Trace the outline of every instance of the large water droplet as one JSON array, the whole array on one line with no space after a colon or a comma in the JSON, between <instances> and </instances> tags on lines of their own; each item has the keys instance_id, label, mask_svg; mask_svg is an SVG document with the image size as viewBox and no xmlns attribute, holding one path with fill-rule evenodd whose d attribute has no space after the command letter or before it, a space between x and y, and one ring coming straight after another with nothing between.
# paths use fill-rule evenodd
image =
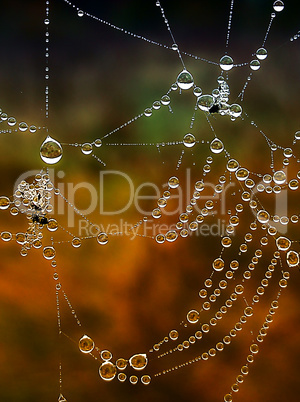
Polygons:
<instances>
[{"instance_id":1,"label":"large water droplet","mask_svg":"<svg viewBox=\"0 0 300 402\"><path fill-rule=\"evenodd\" d=\"M42 144L40 150L40 154L41 158L45 163L50 164L54 164L58 162L62 157L63 153L61 144L57 141L49 136L48 136Z\"/></svg>"},{"instance_id":2,"label":"large water droplet","mask_svg":"<svg viewBox=\"0 0 300 402\"><path fill-rule=\"evenodd\" d=\"M279 12L280 12L284 9L284 5L283 1L279 0L277 0L273 3L273 7L274 11Z\"/></svg>"},{"instance_id":3,"label":"large water droplet","mask_svg":"<svg viewBox=\"0 0 300 402\"><path fill-rule=\"evenodd\" d=\"M229 56L228 55L224 55L220 60L220 66L222 70L227 71L231 70L233 67L233 59Z\"/></svg>"},{"instance_id":4,"label":"large water droplet","mask_svg":"<svg viewBox=\"0 0 300 402\"><path fill-rule=\"evenodd\" d=\"M187 147L189 148L194 146L196 141L194 135L193 135L189 133L185 135L183 139L183 144Z\"/></svg>"},{"instance_id":5,"label":"large water droplet","mask_svg":"<svg viewBox=\"0 0 300 402\"><path fill-rule=\"evenodd\" d=\"M256 52L256 56L259 60L263 60L267 58L267 50L264 48L259 48Z\"/></svg>"},{"instance_id":6,"label":"large water droplet","mask_svg":"<svg viewBox=\"0 0 300 402\"><path fill-rule=\"evenodd\" d=\"M190 89L194 84L194 81L192 75L185 69L178 75L177 80L178 87L184 90Z\"/></svg>"},{"instance_id":7,"label":"large water droplet","mask_svg":"<svg viewBox=\"0 0 300 402\"><path fill-rule=\"evenodd\" d=\"M210 148L212 152L216 154L220 153L224 150L224 146L222 141L217 138L215 138L210 144Z\"/></svg>"},{"instance_id":8,"label":"large water droplet","mask_svg":"<svg viewBox=\"0 0 300 402\"><path fill-rule=\"evenodd\" d=\"M106 381L110 381L113 380L117 373L117 371L116 366L112 363L108 361L106 361L101 365L99 369L99 373L101 378Z\"/></svg>"},{"instance_id":9,"label":"large water droplet","mask_svg":"<svg viewBox=\"0 0 300 402\"><path fill-rule=\"evenodd\" d=\"M284 171L276 171L273 176L273 179L276 184L281 185L281 184L285 183L286 179L286 175Z\"/></svg>"},{"instance_id":10,"label":"large water droplet","mask_svg":"<svg viewBox=\"0 0 300 402\"><path fill-rule=\"evenodd\" d=\"M84 335L79 341L79 348L82 353L90 353L94 348L94 342L91 338L86 335Z\"/></svg>"},{"instance_id":11,"label":"large water droplet","mask_svg":"<svg viewBox=\"0 0 300 402\"><path fill-rule=\"evenodd\" d=\"M257 71L260 67L260 63L259 60L255 60L257 59L253 60L250 63L250 67L253 71Z\"/></svg>"},{"instance_id":12,"label":"large water droplet","mask_svg":"<svg viewBox=\"0 0 300 402\"><path fill-rule=\"evenodd\" d=\"M60 393L58 400L58 402L67 402L67 399L61 394Z\"/></svg>"},{"instance_id":13,"label":"large water droplet","mask_svg":"<svg viewBox=\"0 0 300 402\"><path fill-rule=\"evenodd\" d=\"M148 360L147 355L145 354L136 354L129 359L129 362L130 366L136 370L142 370L147 366Z\"/></svg>"},{"instance_id":14,"label":"large water droplet","mask_svg":"<svg viewBox=\"0 0 300 402\"><path fill-rule=\"evenodd\" d=\"M201 110L205 111L209 111L209 110L214 104L214 97L211 95L203 95L198 98L198 106Z\"/></svg>"},{"instance_id":15,"label":"large water droplet","mask_svg":"<svg viewBox=\"0 0 300 402\"><path fill-rule=\"evenodd\" d=\"M3 209L7 209L10 205L10 201L9 198L5 196L1 196L0 199L0 209L5 210Z\"/></svg>"}]
</instances>

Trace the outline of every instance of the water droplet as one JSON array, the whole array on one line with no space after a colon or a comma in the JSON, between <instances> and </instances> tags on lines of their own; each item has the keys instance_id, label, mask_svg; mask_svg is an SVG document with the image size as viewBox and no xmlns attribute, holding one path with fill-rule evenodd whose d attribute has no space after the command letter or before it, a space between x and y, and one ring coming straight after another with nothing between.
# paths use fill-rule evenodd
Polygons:
<instances>
[{"instance_id":1,"label":"water droplet","mask_svg":"<svg viewBox=\"0 0 300 402\"><path fill-rule=\"evenodd\" d=\"M179 185L179 179L175 176L173 176L169 179L168 184L170 188L177 188Z\"/></svg>"},{"instance_id":2,"label":"water droplet","mask_svg":"<svg viewBox=\"0 0 300 402\"><path fill-rule=\"evenodd\" d=\"M284 171L276 171L273 176L273 179L276 184L281 185L279 184L284 184L286 180L286 175Z\"/></svg>"},{"instance_id":3,"label":"water droplet","mask_svg":"<svg viewBox=\"0 0 300 402\"><path fill-rule=\"evenodd\" d=\"M224 146L222 141L220 139L216 138L210 143L210 148L212 152L216 154L220 153L224 150Z\"/></svg>"},{"instance_id":4,"label":"water droplet","mask_svg":"<svg viewBox=\"0 0 300 402\"><path fill-rule=\"evenodd\" d=\"M299 255L296 251L292 251L292 250L287 253L287 263L289 267L294 267L299 265Z\"/></svg>"},{"instance_id":5,"label":"water droplet","mask_svg":"<svg viewBox=\"0 0 300 402\"><path fill-rule=\"evenodd\" d=\"M171 330L169 334L170 339L174 341L175 340L177 340L179 335L177 330Z\"/></svg>"},{"instance_id":6,"label":"water droplet","mask_svg":"<svg viewBox=\"0 0 300 402\"><path fill-rule=\"evenodd\" d=\"M233 59L229 56L228 55L224 55L220 60L220 66L222 70L227 71L231 70L233 67Z\"/></svg>"},{"instance_id":7,"label":"water droplet","mask_svg":"<svg viewBox=\"0 0 300 402\"><path fill-rule=\"evenodd\" d=\"M178 46L175 42L172 46L172 50L177 51L178 50Z\"/></svg>"},{"instance_id":8,"label":"water droplet","mask_svg":"<svg viewBox=\"0 0 300 402\"><path fill-rule=\"evenodd\" d=\"M59 142L49 136L48 136L42 144L40 150L40 154L41 158L45 163L50 164L54 164L58 162L62 157L63 153L61 145Z\"/></svg>"},{"instance_id":9,"label":"water droplet","mask_svg":"<svg viewBox=\"0 0 300 402\"><path fill-rule=\"evenodd\" d=\"M1 210L5 210L5 209L9 208L10 204L10 202L9 198L5 196L1 196L0 199L0 208Z\"/></svg>"},{"instance_id":10,"label":"water droplet","mask_svg":"<svg viewBox=\"0 0 300 402\"><path fill-rule=\"evenodd\" d=\"M227 163L227 170L231 172L232 172L236 171L239 167L239 163L234 159L230 159Z\"/></svg>"},{"instance_id":11,"label":"water droplet","mask_svg":"<svg viewBox=\"0 0 300 402\"><path fill-rule=\"evenodd\" d=\"M256 52L256 56L259 60L263 60L267 58L267 50L264 48L259 48Z\"/></svg>"},{"instance_id":12,"label":"water droplet","mask_svg":"<svg viewBox=\"0 0 300 402\"><path fill-rule=\"evenodd\" d=\"M189 323L196 323L198 322L200 317L200 313L198 311L194 310L190 310L187 314L187 319Z\"/></svg>"},{"instance_id":13,"label":"water droplet","mask_svg":"<svg viewBox=\"0 0 300 402\"><path fill-rule=\"evenodd\" d=\"M108 361L112 359L112 354L111 352L107 350L103 350L100 355L103 360Z\"/></svg>"},{"instance_id":14,"label":"water droplet","mask_svg":"<svg viewBox=\"0 0 300 402\"><path fill-rule=\"evenodd\" d=\"M273 4L273 7L274 11L279 12L281 12L284 8L284 2L280 0L276 0Z\"/></svg>"},{"instance_id":15,"label":"water droplet","mask_svg":"<svg viewBox=\"0 0 300 402\"><path fill-rule=\"evenodd\" d=\"M151 377L149 375L145 375L141 377L141 380L142 384L147 385L149 385L151 381Z\"/></svg>"},{"instance_id":16,"label":"water droplet","mask_svg":"<svg viewBox=\"0 0 300 402\"><path fill-rule=\"evenodd\" d=\"M126 369L128 362L127 360L123 358L119 358L116 362L116 365L119 370L123 370Z\"/></svg>"},{"instance_id":17,"label":"water droplet","mask_svg":"<svg viewBox=\"0 0 300 402\"><path fill-rule=\"evenodd\" d=\"M75 248L79 248L81 245L81 239L77 237L76 237L74 238L73 238L72 242L72 246Z\"/></svg>"},{"instance_id":18,"label":"water droplet","mask_svg":"<svg viewBox=\"0 0 300 402\"><path fill-rule=\"evenodd\" d=\"M8 118L8 122L7 120L8 125L13 126L16 124L16 119L13 117Z\"/></svg>"},{"instance_id":19,"label":"water droplet","mask_svg":"<svg viewBox=\"0 0 300 402\"><path fill-rule=\"evenodd\" d=\"M43 255L45 259L49 260L54 258L55 256L55 251L54 247L48 246L46 247L44 247L43 251Z\"/></svg>"},{"instance_id":20,"label":"water droplet","mask_svg":"<svg viewBox=\"0 0 300 402\"><path fill-rule=\"evenodd\" d=\"M230 112L231 116L235 117L235 118L239 117L242 113L242 107L240 105L236 104L232 104L230 107Z\"/></svg>"},{"instance_id":21,"label":"water droplet","mask_svg":"<svg viewBox=\"0 0 300 402\"><path fill-rule=\"evenodd\" d=\"M189 133L184 136L183 141L184 145L189 148L194 146L196 141L194 135L193 135Z\"/></svg>"},{"instance_id":22,"label":"water droplet","mask_svg":"<svg viewBox=\"0 0 300 402\"><path fill-rule=\"evenodd\" d=\"M108 235L106 233L102 232L97 236L97 240L99 244L104 245L108 243Z\"/></svg>"},{"instance_id":23,"label":"water droplet","mask_svg":"<svg viewBox=\"0 0 300 402\"><path fill-rule=\"evenodd\" d=\"M58 400L58 402L67 402L67 399L61 394L60 393Z\"/></svg>"},{"instance_id":24,"label":"water droplet","mask_svg":"<svg viewBox=\"0 0 300 402\"><path fill-rule=\"evenodd\" d=\"M129 378L131 384L135 385L135 383L136 385L138 381L138 377L134 375L130 376L130 380Z\"/></svg>"},{"instance_id":25,"label":"water droplet","mask_svg":"<svg viewBox=\"0 0 300 402\"><path fill-rule=\"evenodd\" d=\"M178 75L177 80L178 87L184 90L190 89L194 84L194 81L192 75L185 69Z\"/></svg>"},{"instance_id":26,"label":"water droplet","mask_svg":"<svg viewBox=\"0 0 300 402\"><path fill-rule=\"evenodd\" d=\"M249 171L245 168L241 168L237 170L235 174L237 179L240 181L244 181L248 178L249 174Z\"/></svg>"},{"instance_id":27,"label":"water droplet","mask_svg":"<svg viewBox=\"0 0 300 402\"><path fill-rule=\"evenodd\" d=\"M150 117L152 114L152 109L150 108L146 108L144 112L144 114L146 117Z\"/></svg>"},{"instance_id":28,"label":"water droplet","mask_svg":"<svg viewBox=\"0 0 300 402\"><path fill-rule=\"evenodd\" d=\"M56 219L50 219L48 222L47 227L49 231L56 231L58 228L58 221L57 223Z\"/></svg>"},{"instance_id":29,"label":"water droplet","mask_svg":"<svg viewBox=\"0 0 300 402\"><path fill-rule=\"evenodd\" d=\"M206 111L208 112L210 108L214 105L214 97L211 95L202 95L198 98L198 102L197 104L200 109L201 110Z\"/></svg>"},{"instance_id":30,"label":"water droplet","mask_svg":"<svg viewBox=\"0 0 300 402\"><path fill-rule=\"evenodd\" d=\"M257 214L257 219L260 223L265 224L265 223L269 222L270 216L268 212L264 210L260 210Z\"/></svg>"},{"instance_id":31,"label":"water droplet","mask_svg":"<svg viewBox=\"0 0 300 402\"><path fill-rule=\"evenodd\" d=\"M84 14L85 13L81 10L77 10L79 11L77 13L79 17L82 17Z\"/></svg>"},{"instance_id":32,"label":"water droplet","mask_svg":"<svg viewBox=\"0 0 300 402\"><path fill-rule=\"evenodd\" d=\"M224 267L225 264L223 259L222 258L218 258L214 260L212 265L213 265L214 270L217 271L222 271Z\"/></svg>"},{"instance_id":33,"label":"water droplet","mask_svg":"<svg viewBox=\"0 0 300 402\"><path fill-rule=\"evenodd\" d=\"M161 244L165 242L165 236L163 234L159 234L155 236L157 237L155 238L157 243Z\"/></svg>"},{"instance_id":34,"label":"water droplet","mask_svg":"<svg viewBox=\"0 0 300 402\"><path fill-rule=\"evenodd\" d=\"M198 87L195 87L193 92L195 96L199 97L200 96L202 95L202 89ZM299 131L299 135L300 137L300 133Z\"/></svg>"},{"instance_id":35,"label":"water droplet","mask_svg":"<svg viewBox=\"0 0 300 402\"><path fill-rule=\"evenodd\" d=\"M255 60L257 59L253 60L250 63L250 67L253 71L257 71L260 67L260 63L259 60Z\"/></svg>"},{"instance_id":36,"label":"water droplet","mask_svg":"<svg viewBox=\"0 0 300 402\"><path fill-rule=\"evenodd\" d=\"M119 373L118 375L118 379L121 383L122 382L126 381L127 377L128 376L124 373Z\"/></svg>"},{"instance_id":37,"label":"water droplet","mask_svg":"<svg viewBox=\"0 0 300 402\"><path fill-rule=\"evenodd\" d=\"M276 239L276 243L278 250L282 251L286 251L290 248L291 244L291 242L288 238L281 236Z\"/></svg>"},{"instance_id":38,"label":"water droplet","mask_svg":"<svg viewBox=\"0 0 300 402\"><path fill-rule=\"evenodd\" d=\"M117 373L117 371L116 366L112 363L108 361L102 364L99 369L99 374L102 379L106 381L110 381L114 379Z\"/></svg>"},{"instance_id":39,"label":"water droplet","mask_svg":"<svg viewBox=\"0 0 300 402\"><path fill-rule=\"evenodd\" d=\"M146 367L148 363L148 359L146 354L135 354L137 355L133 355L129 360L129 362L130 366L136 370L142 370Z\"/></svg>"},{"instance_id":40,"label":"water droplet","mask_svg":"<svg viewBox=\"0 0 300 402\"><path fill-rule=\"evenodd\" d=\"M153 217L157 219L161 217L161 210L159 208L155 208L154 210L153 208L152 215Z\"/></svg>"},{"instance_id":41,"label":"water droplet","mask_svg":"<svg viewBox=\"0 0 300 402\"><path fill-rule=\"evenodd\" d=\"M78 343L79 348L82 353L89 353L93 350L95 345L93 340L89 337L86 335L84 335L79 341L79 345Z\"/></svg>"},{"instance_id":42,"label":"water droplet","mask_svg":"<svg viewBox=\"0 0 300 402\"><path fill-rule=\"evenodd\" d=\"M164 95L163 97L162 95L161 101L162 105L166 105L165 106L170 104L170 97L168 95Z\"/></svg>"},{"instance_id":43,"label":"water droplet","mask_svg":"<svg viewBox=\"0 0 300 402\"><path fill-rule=\"evenodd\" d=\"M102 146L102 142L101 139L96 139L93 144L96 146L94 147L101 147Z\"/></svg>"},{"instance_id":44,"label":"water droplet","mask_svg":"<svg viewBox=\"0 0 300 402\"><path fill-rule=\"evenodd\" d=\"M11 240L12 238L12 234L10 232L4 231L2 231L0 236L2 240L6 242Z\"/></svg>"},{"instance_id":45,"label":"water droplet","mask_svg":"<svg viewBox=\"0 0 300 402\"><path fill-rule=\"evenodd\" d=\"M172 231L169 231L167 232L165 237L168 242L173 242L177 239L178 235L176 231L170 230Z\"/></svg>"},{"instance_id":46,"label":"water droplet","mask_svg":"<svg viewBox=\"0 0 300 402\"><path fill-rule=\"evenodd\" d=\"M90 143L86 143L82 145L81 150L83 154L87 155L92 153L93 149L91 144Z\"/></svg>"}]
</instances>

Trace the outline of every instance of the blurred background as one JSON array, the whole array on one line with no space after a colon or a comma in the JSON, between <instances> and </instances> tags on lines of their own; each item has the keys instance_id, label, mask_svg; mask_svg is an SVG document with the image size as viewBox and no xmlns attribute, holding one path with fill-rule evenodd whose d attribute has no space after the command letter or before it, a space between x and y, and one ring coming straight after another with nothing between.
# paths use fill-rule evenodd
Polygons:
<instances>
[{"instance_id":1,"label":"blurred background","mask_svg":"<svg viewBox=\"0 0 300 402\"><path fill-rule=\"evenodd\" d=\"M49 119L45 120L45 3L37 0L15 0L2 6L0 31L1 43L0 106L3 111L21 121L48 128L49 134L62 143L85 143L102 137L139 114L166 93L182 69L177 53L132 37L86 16L78 17L76 10L61 0L50 0ZM54 271L38 250L31 250L26 258L21 256L19 244L0 242L0 400L10 402L46 402L58 399L59 362L61 355L63 371L63 393L68 402L91 401L190 401L201 398L203 402L222 401L245 361L253 333L260 327L268 308L268 303L277 293L276 279L270 283L266 299L259 304L252 322L229 348L215 357L154 380L150 386L122 384L115 380L108 384L99 379L97 362L79 352L76 344L63 337L60 342L57 333ZM56 260L63 288L83 325L78 328L66 304L62 302L62 330L77 342L84 333L90 334L100 349L109 349L115 357L129 357L138 352L146 352L183 321L189 308L200 308L198 293L211 271L211 263L220 251L220 238L196 236L160 246L149 238L112 237L106 246L101 246L93 239L86 241L77 250L68 243L58 244ZM263 137L249 122L253 119L272 141L283 147L291 146L296 131L300 130L299 111L299 90L300 40L289 42L299 28L299 3L290 0L275 19L266 44L268 57L249 83L242 106L250 119L231 122L229 118L211 118L217 133L229 152L253 172L270 172L270 150ZM106 146L115 143L178 141L188 132L195 102L193 94L188 91L181 94L174 93L173 114L164 106L149 118L143 117L107 138L95 154L107 164L105 168L93 158L82 154L79 148L63 146L64 155L59 164L50 167L51 176L67 197L74 186L88 183L98 191L101 172L117 169L130 177L135 188L148 181L161 188L173 174L183 147L167 147L158 153L156 147ZM300 352L298 338L300 326L299 309L299 270L294 269L288 287L281 296L280 306L259 354L239 392L233 398L237 401L297 401L299 393ZM180 49L215 62L224 54L230 2L218 0L214 2L192 1L178 2L161 1ZM170 46L172 41L155 2L126 1L96 2L88 0L74 2L79 8L134 33ZM236 63L249 62L263 41L272 11L272 1L240 0L235 3L228 52ZM1 159L0 194L10 196L21 174L44 167L39 155L40 146L47 134L46 128L34 133L0 134ZM220 67L184 56L186 66L203 92L209 94L217 85ZM178 176L185 185L190 166L191 181L195 183L209 154L208 147L198 146L184 157ZM112 176L103 191L104 205L112 210L121 209L128 199L128 183ZM126 222L134 224L144 217L132 204L122 215L100 216L98 207L89 217L91 221L104 226ZM154 362L151 375L197 356L212 345L205 340L175 360ZM249 66L234 69L229 73L230 103L234 103L250 72ZM24 216L12 217L8 211L1 211L0 230L25 231L28 225ZM193 130L196 139L210 141L213 135L202 113L198 112ZM90 194L85 188L76 192L75 207L85 209L91 204ZM68 226L69 209L65 206L65 215L58 220L73 233L78 232L78 218L73 229ZM216 332L216 338L221 339L228 330L226 316ZM156 206L156 199L141 202L144 211L150 211ZM289 214L297 213L298 200L296 196L289 202ZM53 235L55 240L66 239L65 233L61 229ZM216 158L216 171L220 173L225 159ZM273 248L259 268L264 272ZM240 233L246 232L249 221L245 220ZM163 221L176 224L172 217ZM215 181L214 170L208 180ZM228 259L236 257L234 249ZM45 241L50 241L50 235L45 235ZM144 195L155 196L148 190ZM277 159L282 162L280 151Z\"/></svg>"}]
</instances>

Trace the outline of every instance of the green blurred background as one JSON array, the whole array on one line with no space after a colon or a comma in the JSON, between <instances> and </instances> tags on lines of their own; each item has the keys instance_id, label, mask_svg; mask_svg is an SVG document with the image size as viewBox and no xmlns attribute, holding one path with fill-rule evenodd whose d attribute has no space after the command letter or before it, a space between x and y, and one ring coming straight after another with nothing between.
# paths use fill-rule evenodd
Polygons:
<instances>
[{"instance_id":1,"label":"green blurred background","mask_svg":"<svg viewBox=\"0 0 300 402\"><path fill-rule=\"evenodd\" d=\"M176 52L141 41L86 17L79 18L74 10L61 0L52 0L50 8L50 100L49 120L44 119L45 18L44 1L18 0L2 5L0 30L2 59L0 73L1 109L21 121L48 127L50 135L64 143L84 143L102 137L143 111L167 92L182 68ZM58 396L58 366L61 353L63 368L63 392L68 402L91 401L220 401L229 389L246 357L251 327L230 348L204 364L199 363L160 378L149 387L100 381L97 362L77 352L77 346L65 339L58 341L56 321L55 293L52 268L38 250L31 250L26 258L19 256L19 245L1 243L0 316L0 401L17 402L54 401ZM159 246L149 239L138 238L134 241L115 237L103 248L93 240L86 241L78 251L67 244L57 246L57 261L63 287L83 324L83 333L89 333L100 348L112 350L114 357L128 357L137 352L145 352L183 320L188 309L199 307L198 292L210 271L211 262L220 246L215 238L197 238ZM281 146L290 146L295 132L300 129L299 112L299 40L292 43L288 39L299 30L299 3L287 0L285 10L275 18L267 43L269 54L247 89L243 108L265 133ZM235 395L235 401L297 401L299 392L300 349L298 340L299 326L299 272L295 269L267 338L239 393ZM230 1L188 1L182 2L161 1L180 49L216 62L224 53ZM129 175L136 188L145 181L161 187L174 172L182 147L171 148L158 154L155 147L103 146L96 153L107 165L106 169L117 169ZM98 2L87 0L75 3L78 7L127 30L170 46L170 38L155 2L125 1ZM188 130L194 104L193 94L174 95L174 115L162 108L149 119L144 117L109 138L107 142L157 142L182 139ZM272 1L239 0L235 3L229 51L236 63L247 61L262 43L272 10ZM14 184L23 172L43 168L38 150L47 133L42 130L36 134L25 133L1 134L1 194L12 195ZM252 170L269 171L270 151L261 135L246 122L217 119L212 121L227 150ZM106 170L94 158L82 155L78 148L64 146L64 157L52 172L55 182L65 186L86 182L99 189L99 173ZM216 87L219 68L185 56L185 65L205 94ZM114 179L105 190L105 202L112 208L118 208L129 197L127 184ZM192 174L195 179L209 153L207 149L199 147L183 161L181 177L184 181L185 169L195 162ZM249 74L248 66L229 72L232 104ZM11 217L9 212L1 212L1 230L26 231L25 217ZM62 329L75 340L82 335L66 306L62 303ZM198 115L193 133L200 139L210 140L212 136L204 117ZM98 209L90 218L93 222L107 224L118 223L121 216L99 217ZM133 224L143 217L132 206L120 219ZM89 194L84 191L76 193L76 207L86 209L89 205ZM263 315L257 314L253 326L259 326ZM144 204L149 211L156 205L153 200ZM297 198L291 208L297 212ZM275 282L269 292L276 293ZM190 359L188 352L181 361ZM166 369L157 362L158 370Z\"/></svg>"}]
</instances>

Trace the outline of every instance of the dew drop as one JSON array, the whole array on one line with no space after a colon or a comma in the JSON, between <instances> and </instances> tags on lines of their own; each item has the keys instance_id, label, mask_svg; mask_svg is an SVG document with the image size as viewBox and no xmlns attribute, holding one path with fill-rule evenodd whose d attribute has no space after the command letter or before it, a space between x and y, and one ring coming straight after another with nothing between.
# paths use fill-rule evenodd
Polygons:
<instances>
[{"instance_id":1,"label":"dew drop","mask_svg":"<svg viewBox=\"0 0 300 402\"><path fill-rule=\"evenodd\" d=\"M285 183L286 179L286 175L284 171L276 171L273 176L273 179L275 183L279 185Z\"/></svg>"},{"instance_id":2,"label":"dew drop","mask_svg":"<svg viewBox=\"0 0 300 402\"><path fill-rule=\"evenodd\" d=\"M290 248L291 244L291 241L287 238L283 236L281 236L276 239L276 243L278 250L282 251L286 251Z\"/></svg>"},{"instance_id":3,"label":"dew drop","mask_svg":"<svg viewBox=\"0 0 300 402\"><path fill-rule=\"evenodd\" d=\"M168 184L170 188L177 188L179 185L179 179L175 176L173 176L169 179Z\"/></svg>"},{"instance_id":4,"label":"dew drop","mask_svg":"<svg viewBox=\"0 0 300 402\"><path fill-rule=\"evenodd\" d=\"M191 88L194 84L194 81L192 75L185 69L178 75L177 79L177 83L180 89L186 90Z\"/></svg>"},{"instance_id":5,"label":"dew drop","mask_svg":"<svg viewBox=\"0 0 300 402\"><path fill-rule=\"evenodd\" d=\"M194 135L193 135L189 133L185 135L183 139L183 143L186 147L190 148L194 146L196 141Z\"/></svg>"},{"instance_id":6,"label":"dew drop","mask_svg":"<svg viewBox=\"0 0 300 402\"><path fill-rule=\"evenodd\" d=\"M83 17L84 13L82 10L78 10L78 12L77 13L79 17Z\"/></svg>"},{"instance_id":7,"label":"dew drop","mask_svg":"<svg viewBox=\"0 0 300 402\"><path fill-rule=\"evenodd\" d=\"M149 385L151 381L151 377L149 375L145 375L141 377L141 380L142 384L147 385Z\"/></svg>"},{"instance_id":8,"label":"dew drop","mask_svg":"<svg viewBox=\"0 0 300 402\"><path fill-rule=\"evenodd\" d=\"M104 245L108 243L108 235L106 233L102 232L98 234L97 239L97 240L99 244Z\"/></svg>"},{"instance_id":9,"label":"dew drop","mask_svg":"<svg viewBox=\"0 0 300 402\"><path fill-rule=\"evenodd\" d=\"M224 146L222 141L220 139L216 138L210 143L210 148L212 152L216 154L220 153L224 150Z\"/></svg>"},{"instance_id":10,"label":"dew drop","mask_svg":"<svg viewBox=\"0 0 300 402\"><path fill-rule=\"evenodd\" d=\"M87 155L92 153L93 149L91 144L90 143L86 143L82 145L81 150L83 154Z\"/></svg>"},{"instance_id":11,"label":"dew drop","mask_svg":"<svg viewBox=\"0 0 300 402\"><path fill-rule=\"evenodd\" d=\"M189 323L193 323L193 324L198 322L200 317L200 315L198 311L194 310L190 310L187 314L187 319Z\"/></svg>"},{"instance_id":12,"label":"dew drop","mask_svg":"<svg viewBox=\"0 0 300 402\"><path fill-rule=\"evenodd\" d=\"M7 122L9 126L14 126L16 123L16 119L13 117L9 117Z\"/></svg>"},{"instance_id":13,"label":"dew drop","mask_svg":"<svg viewBox=\"0 0 300 402\"><path fill-rule=\"evenodd\" d=\"M119 370L125 370L127 366L128 362L127 360L123 358L119 358L116 362L116 365Z\"/></svg>"},{"instance_id":14,"label":"dew drop","mask_svg":"<svg viewBox=\"0 0 300 402\"><path fill-rule=\"evenodd\" d=\"M84 335L79 341L79 345L78 343L79 348L82 353L89 353L93 350L95 345L93 340L89 337L86 335Z\"/></svg>"},{"instance_id":15,"label":"dew drop","mask_svg":"<svg viewBox=\"0 0 300 402\"><path fill-rule=\"evenodd\" d=\"M10 201L8 197L4 196L1 196L0 199L0 209L3 210L8 209L10 205Z\"/></svg>"},{"instance_id":16,"label":"dew drop","mask_svg":"<svg viewBox=\"0 0 300 402\"><path fill-rule=\"evenodd\" d=\"M268 222L270 218L270 216L268 212L264 210L260 210L257 214L257 219L260 223L264 224Z\"/></svg>"},{"instance_id":17,"label":"dew drop","mask_svg":"<svg viewBox=\"0 0 300 402\"><path fill-rule=\"evenodd\" d=\"M231 116L235 117L236 118L240 116L241 116L242 112L242 107L240 105L236 104L232 104L230 107L229 111L230 111Z\"/></svg>"},{"instance_id":18,"label":"dew drop","mask_svg":"<svg viewBox=\"0 0 300 402\"><path fill-rule=\"evenodd\" d=\"M148 363L148 359L146 354L135 354L137 355L133 355L129 360L129 362L130 366L136 370L142 370L146 367Z\"/></svg>"},{"instance_id":19,"label":"dew drop","mask_svg":"<svg viewBox=\"0 0 300 402\"><path fill-rule=\"evenodd\" d=\"M299 255L296 251L292 251L292 250L287 253L287 263L289 267L294 267L299 265Z\"/></svg>"},{"instance_id":20,"label":"dew drop","mask_svg":"<svg viewBox=\"0 0 300 402\"><path fill-rule=\"evenodd\" d=\"M175 340L177 340L179 335L177 330L171 330L169 334L170 339L174 341Z\"/></svg>"},{"instance_id":21,"label":"dew drop","mask_svg":"<svg viewBox=\"0 0 300 402\"><path fill-rule=\"evenodd\" d=\"M222 271L224 267L225 263L224 265L224 260L222 258L218 258L214 260L212 266L213 264L213 267L215 271Z\"/></svg>"},{"instance_id":22,"label":"dew drop","mask_svg":"<svg viewBox=\"0 0 300 402\"><path fill-rule=\"evenodd\" d=\"M210 108L214 105L214 97L211 95L200 95L198 99L198 103L197 103L200 110L206 111L208 112Z\"/></svg>"},{"instance_id":23,"label":"dew drop","mask_svg":"<svg viewBox=\"0 0 300 402\"><path fill-rule=\"evenodd\" d=\"M45 259L49 260L54 258L55 256L55 251L54 247L48 246L46 247L44 247L43 251L43 255Z\"/></svg>"},{"instance_id":24,"label":"dew drop","mask_svg":"<svg viewBox=\"0 0 300 402\"><path fill-rule=\"evenodd\" d=\"M227 71L231 70L233 67L233 60L230 56L226 55L225 54L222 58L221 56L220 62L219 64L222 70Z\"/></svg>"},{"instance_id":25,"label":"dew drop","mask_svg":"<svg viewBox=\"0 0 300 402\"><path fill-rule=\"evenodd\" d=\"M280 0L276 0L273 4L273 7L274 11L279 12L281 12L284 8L284 2Z\"/></svg>"},{"instance_id":26,"label":"dew drop","mask_svg":"<svg viewBox=\"0 0 300 402\"><path fill-rule=\"evenodd\" d=\"M99 374L102 379L106 381L110 381L114 379L117 373L117 371L116 366L112 363L108 361L106 361L100 366L99 370Z\"/></svg>"},{"instance_id":27,"label":"dew drop","mask_svg":"<svg viewBox=\"0 0 300 402\"><path fill-rule=\"evenodd\" d=\"M11 240L12 239L12 235L11 233L7 231L3 231L0 236L2 240L6 242Z\"/></svg>"},{"instance_id":28,"label":"dew drop","mask_svg":"<svg viewBox=\"0 0 300 402\"><path fill-rule=\"evenodd\" d=\"M96 139L93 144L96 146L94 147L101 147L102 146L102 142L101 139Z\"/></svg>"},{"instance_id":29,"label":"dew drop","mask_svg":"<svg viewBox=\"0 0 300 402\"><path fill-rule=\"evenodd\" d=\"M58 402L67 402L67 399L61 394L60 393L58 400Z\"/></svg>"},{"instance_id":30,"label":"dew drop","mask_svg":"<svg viewBox=\"0 0 300 402\"><path fill-rule=\"evenodd\" d=\"M173 242L177 239L178 235L176 231L170 230L172 231L169 231L167 232L165 237L168 242Z\"/></svg>"},{"instance_id":31,"label":"dew drop","mask_svg":"<svg viewBox=\"0 0 300 402\"><path fill-rule=\"evenodd\" d=\"M72 246L75 248L79 248L81 245L81 239L77 237L74 237L72 240Z\"/></svg>"},{"instance_id":32,"label":"dew drop","mask_svg":"<svg viewBox=\"0 0 300 402\"><path fill-rule=\"evenodd\" d=\"M195 87L193 92L196 97L198 97L202 95L202 89L198 87ZM300 133L299 131L299 135L300 137Z\"/></svg>"},{"instance_id":33,"label":"dew drop","mask_svg":"<svg viewBox=\"0 0 300 402\"><path fill-rule=\"evenodd\" d=\"M45 163L50 164L54 164L58 162L62 157L63 153L61 144L57 141L49 136L48 136L42 144L40 150L40 154L41 158Z\"/></svg>"},{"instance_id":34,"label":"dew drop","mask_svg":"<svg viewBox=\"0 0 300 402\"><path fill-rule=\"evenodd\" d=\"M249 174L249 171L245 168L241 168L237 170L235 174L237 179L240 181L244 181L248 178Z\"/></svg>"},{"instance_id":35,"label":"dew drop","mask_svg":"<svg viewBox=\"0 0 300 402\"><path fill-rule=\"evenodd\" d=\"M255 60L257 59L253 60L250 63L250 67L253 71L257 71L260 67L260 63L259 60Z\"/></svg>"},{"instance_id":36,"label":"dew drop","mask_svg":"<svg viewBox=\"0 0 300 402\"><path fill-rule=\"evenodd\" d=\"M256 56L259 60L263 60L267 58L267 50L264 48L259 48L256 52Z\"/></svg>"}]
</instances>

